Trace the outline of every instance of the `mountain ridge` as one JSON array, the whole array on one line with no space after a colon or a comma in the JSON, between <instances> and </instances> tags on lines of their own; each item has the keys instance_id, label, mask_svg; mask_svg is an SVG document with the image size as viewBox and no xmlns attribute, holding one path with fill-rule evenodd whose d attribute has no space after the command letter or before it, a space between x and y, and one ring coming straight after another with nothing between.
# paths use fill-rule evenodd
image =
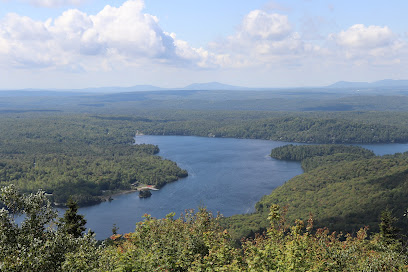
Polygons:
<instances>
[{"instance_id":1,"label":"mountain ridge","mask_svg":"<svg viewBox=\"0 0 408 272\"><path fill-rule=\"evenodd\" d=\"M93 94L100 93L98 94L121 93L140 92L182 90L183 91L246 91L250 90L259 91L293 89L309 89L313 88L322 89L326 88L331 89L375 88L382 87L408 87L408 80L401 80L386 79L372 82L363 82L339 81L327 86L307 87L295 87L291 88L287 87L278 88L274 87L255 88L231 85L218 82L197 83L193 83L183 87L177 88L164 88L151 85L137 85L126 87L113 86L103 87L95 87L74 89L38 88L12 89L6 89L0 90L0 97L9 96L13 94L25 95L32 94L40 95L40 93L54 96L52 93L65 93L82 95L87 94Z\"/></svg>"}]
</instances>

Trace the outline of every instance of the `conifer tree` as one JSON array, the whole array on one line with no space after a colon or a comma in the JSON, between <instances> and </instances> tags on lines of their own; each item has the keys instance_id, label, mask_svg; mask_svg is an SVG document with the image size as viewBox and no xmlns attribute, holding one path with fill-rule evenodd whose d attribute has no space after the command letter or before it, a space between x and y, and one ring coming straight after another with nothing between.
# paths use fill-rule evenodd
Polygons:
<instances>
[{"instance_id":1,"label":"conifer tree","mask_svg":"<svg viewBox=\"0 0 408 272\"><path fill-rule=\"evenodd\" d=\"M78 212L78 206L76 202L70 198L69 198L66 204L67 208L66 212L64 214L63 218L60 219L60 223L59 225L62 230L76 238L78 238L82 236L82 234L85 230L86 220L85 220L83 215L80 215L76 212Z\"/></svg>"},{"instance_id":2,"label":"conifer tree","mask_svg":"<svg viewBox=\"0 0 408 272\"><path fill-rule=\"evenodd\" d=\"M397 218L393 217L390 211L386 210L381 213L381 221L379 225L380 229L380 235L381 239L384 243L388 245L392 245L397 247L401 245L401 241L398 236L399 236L400 229L395 226L396 221L397 223Z\"/></svg>"}]
</instances>

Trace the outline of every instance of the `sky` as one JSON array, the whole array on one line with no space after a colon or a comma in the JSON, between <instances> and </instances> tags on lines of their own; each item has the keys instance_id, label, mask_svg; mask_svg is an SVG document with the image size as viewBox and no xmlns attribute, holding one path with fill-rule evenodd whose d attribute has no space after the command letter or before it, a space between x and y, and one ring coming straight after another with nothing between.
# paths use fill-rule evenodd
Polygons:
<instances>
[{"instance_id":1,"label":"sky","mask_svg":"<svg viewBox=\"0 0 408 272\"><path fill-rule=\"evenodd\" d=\"M0 0L0 89L46 88L69 89L110 86L150 85L173 88L186 86L192 83L216 82L247 87L293 87L324 86L339 81L358 81L371 82L384 79L408 79L408 21L406 17L408 0L383 1L371 0L350 1L340 0L193 0L112 0Z\"/></svg>"}]
</instances>

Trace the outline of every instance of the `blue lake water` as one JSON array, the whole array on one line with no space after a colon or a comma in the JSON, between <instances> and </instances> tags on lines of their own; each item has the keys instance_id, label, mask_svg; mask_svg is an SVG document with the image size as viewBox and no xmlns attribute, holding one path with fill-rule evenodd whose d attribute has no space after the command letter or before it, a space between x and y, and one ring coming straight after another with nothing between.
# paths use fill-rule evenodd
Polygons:
<instances>
[{"instance_id":1,"label":"blue lake water","mask_svg":"<svg viewBox=\"0 0 408 272\"><path fill-rule=\"evenodd\" d=\"M79 213L85 215L87 222L87 227L95 231L97 239L105 239L110 235L113 224L119 227L119 234L134 231L136 222L143 220L142 216L147 213L159 219L169 213L174 212L178 215L187 209L195 209L200 206L205 207L215 213L219 212L225 216L253 212L255 204L264 195L268 194L274 189L293 177L302 173L300 163L275 160L269 156L271 149L287 144L283 142L260 140L221 138L212 138L181 136L137 136L136 143L145 143L158 145L160 149L159 155L176 162L180 167L188 171L188 177L166 185L159 191L152 191L152 198L140 199L137 193L116 196L113 201L79 209ZM378 155L390 154L408 151L408 144L389 144L385 145L362 145L372 150Z\"/></svg>"}]
</instances>

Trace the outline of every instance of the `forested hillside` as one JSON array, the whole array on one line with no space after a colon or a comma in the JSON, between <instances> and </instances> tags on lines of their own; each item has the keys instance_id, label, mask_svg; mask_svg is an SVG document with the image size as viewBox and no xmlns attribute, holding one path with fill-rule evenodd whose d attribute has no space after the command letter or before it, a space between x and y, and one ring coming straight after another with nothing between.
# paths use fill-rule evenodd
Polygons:
<instances>
[{"instance_id":1,"label":"forested hillside","mask_svg":"<svg viewBox=\"0 0 408 272\"><path fill-rule=\"evenodd\" d=\"M159 121L151 122L147 125L140 123L141 131L146 134L161 135L194 135L199 136L262 139L291 142L314 143L377 143L400 142L408 141L408 126L395 125L391 125L384 123L369 123L361 121L347 120L335 118L296 116L284 116L251 120L240 120L236 119L220 120L208 120L200 119L196 120L164 121Z\"/></svg>"},{"instance_id":2,"label":"forested hillside","mask_svg":"<svg viewBox=\"0 0 408 272\"><path fill-rule=\"evenodd\" d=\"M302 165L306 172L288 181L261 199L257 204L255 213L248 215L239 215L226 219L226 226L230 226L232 233L238 237L249 235L266 227L269 208L275 204L286 207L286 215L290 223L297 219L306 220L312 213L316 227L327 227L332 230L356 233L361 227L369 226L370 231L378 231L381 211L388 210L399 219L398 224L402 229L404 233L408 231L408 220L403 216L408 206L408 154L399 154L379 157L374 155L369 151L358 147L325 145L296 146L290 145L272 150L271 155L283 159L302 160Z\"/></svg>"}]
</instances>

